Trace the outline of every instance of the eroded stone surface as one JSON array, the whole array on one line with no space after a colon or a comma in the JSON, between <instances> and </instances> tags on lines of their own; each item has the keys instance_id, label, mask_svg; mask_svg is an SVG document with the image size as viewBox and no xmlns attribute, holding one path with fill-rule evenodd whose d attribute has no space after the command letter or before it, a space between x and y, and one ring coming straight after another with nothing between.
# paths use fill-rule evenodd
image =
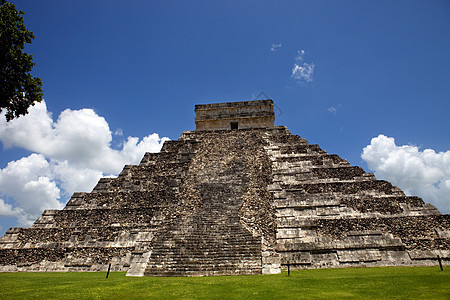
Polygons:
<instances>
[{"instance_id":1,"label":"eroded stone surface","mask_svg":"<svg viewBox=\"0 0 450 300\"><path fill-rule=\"evenodd\" d=\"M0 271L105 271L111 262L114 271L127 271L128 276L190 276L277 273L288 264L294 268L405 265L435 265L438 254L446 265L450 258L450 216L442 214L433 206L416 197L410 197L388 182L380 180L336 155L331 155L316 145L312 145L299 136L293 135L284 126L252 128L233 130L201 130L184 132L178 140L166 142L160 153L147 153L138 166L125 166L118 178L102 178L92 192L74 194L63 210L48 210L29 228L11 228L0 240ZM251 118L252 104L240 111ZM259 118L261 113L257 110L254 116Z\"/></svg>"},{"instance_id":2,"label":"eroded stone surface","mask_svg":"<svg viewBox=\"0 0 450 300\"><path fill-rule=\"evenodd\" d=\"M270 128L274 127L274 120L275 118L273 110L274 105L272 100L266 100L231 102L210 104L196 105L195 110L196 115L195 119L196 127L196 131L213 130L230 130L237 129L260 128Z\"/></svg>"}]
</instances>

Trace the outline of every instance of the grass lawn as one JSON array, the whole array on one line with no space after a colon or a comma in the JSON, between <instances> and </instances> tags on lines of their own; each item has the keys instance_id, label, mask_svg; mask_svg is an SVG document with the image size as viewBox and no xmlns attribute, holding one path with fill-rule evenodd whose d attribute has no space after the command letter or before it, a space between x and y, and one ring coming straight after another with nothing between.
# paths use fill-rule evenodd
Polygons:
<instances>
[{"instance_id":1,"label":"grass lawn","mask_svg":"<svg viewBox=\"0 0 450 300\"><path fill-rule=\"evenodd\" d=\"M189 278L179 277L164 278L158 277L125 277L125 272L112 272L107 280L104 273L0 273L0 299L140 299L144 298L165 299L299 299L319 298L323 299L350 298L415 299L450 299L450 268L440 272L439 267L388 267L384 268L358 268L291 271L289 278L286 272L276 275L234 276L200 277Z\"/></svg>"}]
</instances>

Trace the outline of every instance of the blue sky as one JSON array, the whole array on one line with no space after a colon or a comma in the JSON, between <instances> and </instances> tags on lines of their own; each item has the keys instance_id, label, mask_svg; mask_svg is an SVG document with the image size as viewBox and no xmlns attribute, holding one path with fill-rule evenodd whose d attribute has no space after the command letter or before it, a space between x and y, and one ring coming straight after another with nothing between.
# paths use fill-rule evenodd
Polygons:
<instances>
[{"instance_id":1,"label":"blue sky","mask_svg":"<svg viewBox=\"0 0 450 300\"><path fill-rule=\"evenodd\" d=\"M444 211L450 213L450 128L448 117L450 110L450 2L446 1L108 1L36 1L14 0L14 4L25 13L25 24L37 37L25 50L35 56L33 74L43 80L45 105L36 106L33 114L14 124L0 123L0 140L2 144L0 163L0 233L12 226L26 225L45 208L61 208L73 191L89 190L98 177L117 174L120 163L138 163L143 152L158 150L164 138L177 139L184 130L194 130L194 104L251 100L262 92L274 100L277 106L276 125L285 125L295 134L372 172L380 179L388 179L411 194L418 194ZM83 184L70 183L79 179Z\"/></svg>"}]
</instances>

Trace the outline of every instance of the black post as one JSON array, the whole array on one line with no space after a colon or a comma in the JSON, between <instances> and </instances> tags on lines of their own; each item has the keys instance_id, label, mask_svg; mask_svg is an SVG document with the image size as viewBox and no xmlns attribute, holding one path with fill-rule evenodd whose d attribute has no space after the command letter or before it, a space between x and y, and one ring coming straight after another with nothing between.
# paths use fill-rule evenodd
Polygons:
<instances>
[{"instance_id":1,"label":"black post","mask_svg":"<svg viewBox=\"0 0 450 300\"><path fill-rule=\"evenodd\" d=\"M287 267L288 265L288 276L290 276L290 264L288 263Z\"/></svg>"},{"instance_id":2,"label":"black post","mask_svg":"<svg viewBox=\"0 0 450 300\"><path fill-rule=\"evenodd\" d=\"M108 278L111 266L111 264L110 262L108 269L106 277L106 280Z\"/></svg>"},{"instance_id":3,"label":"black post","mask_svg":"<svg viewBox=\"0 0 450 300\"><path fill-rule=\"evenodd\" d=\"M443 268L440 256L439 255L437 256L439 264L441 271L443 271Z\"/></svg>"}]
</instances>

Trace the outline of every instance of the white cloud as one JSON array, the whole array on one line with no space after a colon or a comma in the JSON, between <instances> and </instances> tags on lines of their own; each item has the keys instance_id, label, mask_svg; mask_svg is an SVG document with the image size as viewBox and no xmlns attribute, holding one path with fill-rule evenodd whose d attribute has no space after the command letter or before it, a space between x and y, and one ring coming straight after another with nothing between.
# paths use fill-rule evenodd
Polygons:
<instances>
[{"instance_id":1,"label":"white cloud","mask_svg":"<svg viewBox=\"0 0 450 300\"><path fill-rule=\"evenodd\" d=\"M313 76L315 65L313 62L304 62L305 51L303 50L299 50L297 51L297 55L295 58L296 63L294 63L294 67L292 68L291 77L298 81L300 83L308 83L313 81Z\"/></svg>"},{"instance_id":2,"label":"white cloud","mask_svg":"<svg viewBox=\"0 0 450 300\"><path fill-rule=\"evenodd\" d=\"M381 135L372 139L371 144L365 147L361 156L363 160L367 162L369 169L374 170L377 178L384 179L389 181L403 189L407 195L417 195L423 198L425 202L429 202L433 204L442 212L450 213L450 151L436 153L433 149L426 149L421 152L417 146L410 145L396 146L394 138Z\"/></svg>"},{"instance_id":3,"label":"white cloud","mask_svg":"<svg viewBox=\"0 0 450 300\"><path fill-rule=\"evenodd\" d=\"M297 56L295 58L296 61L302 62L304 58L305 52L304 50L298 50L297 52Z\"/></svg>"},{"instance_id":4,"label":"white cloud","mask_svg":"<svg viewBox=\"0 0 450 300\"><path fill-rule=\"evenodd\" d=\"M103 175L102 171L96 169L79 167L73 166L68 160L61 162L52 162L51 167L51 171L55 179L57 179L60 187L66 196L71 195L75 192L90 191L92 190L98 181Z\"/></svg>"},{"instance_id":5,"label":"white cloud","mask_svg":"<svg viewBox=\"0 0 450 300\"><path fill-rule=\"evenodd\" d=\"M336 115L338 110L340 109L342 105L340 104L339 104L335 106L331 106L327 108L327 111L332 114Z\"/></svg>"},{"instance_id":6,"label":"white cloud","mask_svg":"<svg viewBox=\"0 0 450 300\"><path fill-rule=\"evenodd\" d=\"M102 176L117 175L122 169L125 164L138 164L145 152L158 152L167 138L161 138L155 133L140 139L136 137L129 137L121 144L120 149L112 149L111 144L113 135L106 120L91 109L72 110L68 109L62 112L55 123L44 101L30 108L28 115L6 122L4 116L0 114L0 140L6 148L13 147L19 147L35 153L28 156L9 163L4 169L0 169L0 194L12 200L9 204L0 198L0 216L14 216L18 218L20 225L28 225L38 217L44 209L55 208L62 208L64 203L73 192L90 191ZM121 130L114 133L120 137Z\"/></svg>"},{"instance_id":7,"label":"white cloud","mask_svg":"<svg viewBox=\"0 0 450 300\"><path fill-rule=\"evenodd\" d=\"M336 108L332 106L333 107L329 107L327 110L331 113L336 114L337 110Z\"/></svg>"},{"instance_id":8,"label":"white cloud","mask_svg":"<svg viewBox=\"0 0 450 300\"><path fill-rule=\"evenodd\" d=\"M121 128L117 128L115 132L113 133L118 136L123 136L123 132Z\"/></svg>"},{"instance_id":9,"label":"white cloud","mask_svg":"<svg viewBox=\"0 0 450 300\"><path fill-rule=\"evenodd\" d=\"M313 74L315 66L314 63L303 63L303 65L294 64L291 77L299 81L300 82L312 82L313 80Z\"/></svg>"},{"instance_id":10,"label":"white cloud","mask_svg":"<svg viewBox=\"0 0 450 300\"><path fill-rule=\"evenodd\" d=\"M12 217L17 217L21 214L21 210L18 208L17 207L13 209L12 205L5 203L6 202L2 199L0 199L0 216Z\"/></svg>"},{"instance_id":11,"label":"white cloud","mask_svg":"<svg viewBox=\"0 0 450 300\"><path fill-rule=\"evenodd\" d=\"M277 52L280 47L281 49L282 45L283 44L279 43L277 44L272 44L270 51L275 52Z\"/></svg>"}]
</instances>

